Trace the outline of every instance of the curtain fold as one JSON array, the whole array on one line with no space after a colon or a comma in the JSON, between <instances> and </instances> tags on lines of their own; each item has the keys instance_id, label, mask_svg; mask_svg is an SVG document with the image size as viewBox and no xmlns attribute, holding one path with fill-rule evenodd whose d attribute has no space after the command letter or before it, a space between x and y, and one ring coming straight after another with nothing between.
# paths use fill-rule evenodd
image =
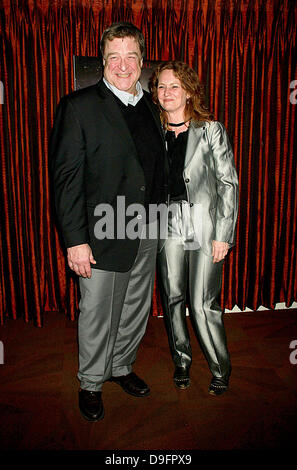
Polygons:
<instances>
[{"instance_id":1,"label":"curtain fold","mask_svg":"<svg viewBox=\"0 0 297 470\"><path fill-rule=\"evenodd\" d=\"M288 307L297 300L296 231L297 206L296 185L297 136L296 105L292 98L292 82L297 79L297 53L296 40L297 8L295 0L208 0L162 0L158 1L114 0L71 1L53 0L10 1L4 0L0 2L0 78L5 92L0 106L1 200L1 219L0 320L22 317L41 327L44 311L62 311L74 320L78 312L78 292L77 279L67 268L64 248L55 221L51 183L48 172L48 144L56 106L61 97L74 89L73 55L98 56L101 32L112 22L122 20L131 21L143 31L146 39L148 60L181 59L196 70L205 86L206 101L218 120L225 124L233 146L240 184L240 205L236 246L228 256L224 269L221 305L230 309L235 305L256 309L261 305L272 309L276 302L285 302ZM162 315L157 280L153 303L153 315Z\"/></svg>"}]
</instances>

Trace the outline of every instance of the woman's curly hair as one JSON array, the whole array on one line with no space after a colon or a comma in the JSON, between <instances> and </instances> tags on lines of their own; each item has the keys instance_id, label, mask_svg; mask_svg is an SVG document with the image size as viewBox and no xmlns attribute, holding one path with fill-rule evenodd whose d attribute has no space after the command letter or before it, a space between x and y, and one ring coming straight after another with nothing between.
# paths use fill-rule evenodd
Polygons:
<instances>
[{"instance_id":1,"label":"woman's curly hair","mask_svg":"<svg viewBox=\"0 0 297 470\"><path fill-rule=\"evenodd\" d=\"M204 92L203 87L199 80L197 73L185 63L180 61L170 61L159 64L155 69L149 81L149 87L154 103L158 105L160 110L162 123L165 129L168 124L168 119L166 111L161 106L158 100L158 83L161 72L165 70L172 70L174 74L180 81L182 87L190 96L186 103L184 120L192 119L194 121L212 121L214 117L204 104Z\"/></svg>"}]
</instances>

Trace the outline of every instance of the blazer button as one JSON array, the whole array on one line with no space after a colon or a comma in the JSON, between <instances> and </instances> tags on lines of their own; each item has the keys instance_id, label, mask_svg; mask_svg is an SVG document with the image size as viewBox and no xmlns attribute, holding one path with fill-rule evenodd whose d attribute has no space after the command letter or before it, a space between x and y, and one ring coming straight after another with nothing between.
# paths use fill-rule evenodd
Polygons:
<instances>
[{"instance_id":1,"label":"blazer button","mask_svg":"<svg viewBox=\"0 0 297 470\"><path fill-rule=\"evenodd\" d=\"M141 191L145 191L146 187L145 189L145 186L141 186L140 189Z\"/></svg>"},{"instance_id":2,"label":"blazer button","mask_svg":"<svg viewBox=\"0 0 297 470\"><path fill-rule=\"evenodd\" d=\"M142 215L138 214L140 215L137 215L137 219L141 220L142 219Z\"/></svg>"},{"instance_id":3,"label":"blazer button","mask_svg":"<svg viewBox=\"0 0 297 470\"><path fill-rule=\"evenodd\" d=\"M190 179L189 181L189 178L186 178L185 181L185 183L189 183Z\"/></svg>"},{"instance_id":4,"label":"blazer button","mask_svg":"<svg viewBox=\"0 0 297 470\"><path fill-rule=\"evenodd\" d=\"M195 204L192 203L190 203L190 207L191 207Z\"/></svg>"}]
</instances>

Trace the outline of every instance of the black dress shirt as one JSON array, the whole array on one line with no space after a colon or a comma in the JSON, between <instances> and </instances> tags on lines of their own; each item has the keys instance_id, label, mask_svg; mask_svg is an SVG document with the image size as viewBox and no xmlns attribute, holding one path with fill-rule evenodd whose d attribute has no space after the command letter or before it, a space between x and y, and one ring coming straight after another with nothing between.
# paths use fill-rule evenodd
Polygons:
<instances>
[{"instance_id":1,"label":"black dress shirt","mask_svg":"<svg viewBox=\"0 0 297 470\"><path fill-rule=\"evenodd\" d=\"M185 160L186 151L188 136L188 130L180 133L176 138L174 131L166 131L166 137L168 153L169 167L170 167L169 176L169 192L171 200L187 200L187 194L185 185L183 177L183 173Z\"/></svg>"}]
</instances>

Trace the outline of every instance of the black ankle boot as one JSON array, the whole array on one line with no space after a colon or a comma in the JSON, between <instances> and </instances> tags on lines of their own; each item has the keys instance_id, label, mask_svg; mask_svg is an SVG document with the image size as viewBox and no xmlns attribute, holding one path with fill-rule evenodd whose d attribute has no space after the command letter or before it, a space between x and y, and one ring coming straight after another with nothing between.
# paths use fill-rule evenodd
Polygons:
<instances>
[{"instance_id":1,"label":"black ankle boot","mask_svg":"<svg viewBox=\"0 0 297 470\"><path fill-rule=\"evenodd\" d=\"M209 393L216 396L221 395L228 389L228 381L222 378L217 377L213 377L210 384L209 389Z\"/></svg>"},{"instance_id":2,"label":"black ankle boot","mask_svg":"<svg viewBox=\"0 0 297 470\"><path fill-rule=\"evenodd\" d=\"M185 389L189 387L190 383L189 371L189 367L185 366L176 366L174 374L174 382L177 388L181 389Z\"/></svg>"}]
</instances>

